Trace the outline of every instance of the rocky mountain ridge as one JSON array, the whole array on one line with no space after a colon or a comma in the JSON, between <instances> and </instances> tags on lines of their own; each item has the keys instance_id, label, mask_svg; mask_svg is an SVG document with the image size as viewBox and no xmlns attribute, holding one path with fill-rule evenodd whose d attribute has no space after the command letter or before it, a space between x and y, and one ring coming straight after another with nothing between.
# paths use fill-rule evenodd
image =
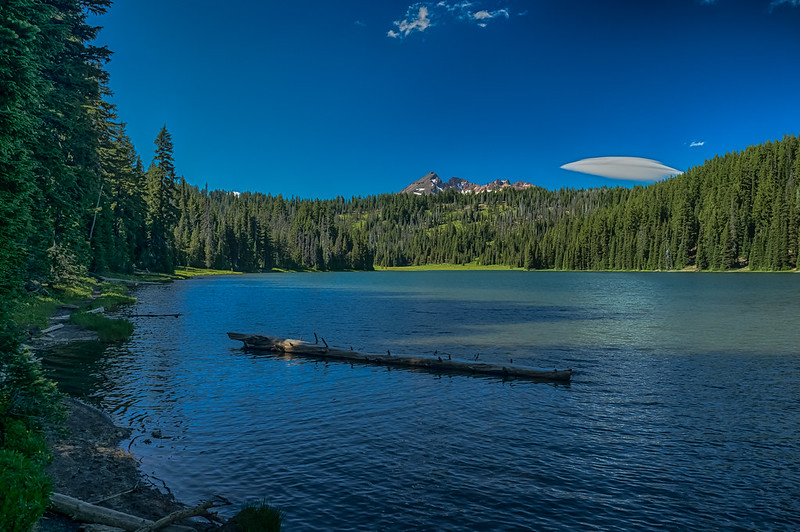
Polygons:
<instances>
[{"instance_id":1,"label":"rocky mountain ridge","mask_svg":"<svg viewBox=\"0 0 800 532\"><path fill-rule=\"evenodd\" d=\"M529 183L520 181L512 183L508 180L503 180L497 179L484 185L479 185L457 177L452 177L445 183L435 172L430 172L422 178L410 184L400 191L399 193L419 195L435 194L447 190L456 190L462 193L473 193L492 192L504 189L510 187L519 190L530 188L535 186Z\"/></svg>"}]
</instances>

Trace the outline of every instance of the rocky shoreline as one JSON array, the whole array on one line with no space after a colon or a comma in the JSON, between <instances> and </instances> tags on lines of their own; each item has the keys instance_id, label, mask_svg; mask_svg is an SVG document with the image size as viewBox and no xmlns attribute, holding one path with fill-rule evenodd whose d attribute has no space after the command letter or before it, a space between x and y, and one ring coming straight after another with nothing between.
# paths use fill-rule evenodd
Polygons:
<instances>
[{"instance_id":1,"label":"rocky shoreline","mask_svg":"<svg viewBox=\"0 0 800 532\"><path fill-rule=\"evenodd\" d=\"M130 436L131 429L116 426L108 413L68 395L63 401L68 415L62 424L49 427L46 434L54 457L46 471L52 482L52 491L90 503L154 521L176 511L188 508L170 494L162 492L140 469L138 459L131 453L120 447L121 442ZM63 323L62 327L29 340L29 347L36 353L55 347L83 341L99 340L96 333L71 323L68 316L75 309L65 305L51 319L51 323ZM70 532L92 529L61 515L47 511L34 528L35 532ZM187 524L199 532L218 530L220 526L199 518L181 524Z\"/></svg>"},{"instance_id":2,"label":"rocky shoreline","mask_svg":"<svg viewBox=\"0 0 800 532\"><path fill-rule=\"evenodd\" d=\"M74 497L83 501L152 520L157 520L174 511L186 508L171 495L161 492L140 470L138 461L134 455L120 448L120 443L131 434L130 429L117 427L106 413L75 398L68 397L64 400L68 415L63 425L51 427L48 434L54 459L46 471L52 482L53 491ZM81 530L81 525L56 514L48 513L40 520L36 530L40 532ZM216 526L199 522L190 524L198 530L214 530Z\"/></svg>"}]
</instances>

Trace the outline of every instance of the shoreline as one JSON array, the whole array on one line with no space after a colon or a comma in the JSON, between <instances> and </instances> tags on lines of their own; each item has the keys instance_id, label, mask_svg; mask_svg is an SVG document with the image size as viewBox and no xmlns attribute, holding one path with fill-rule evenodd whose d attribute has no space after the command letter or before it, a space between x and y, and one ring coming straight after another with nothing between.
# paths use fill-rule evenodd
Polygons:
<instances>
[{"instance_id":1,"label":"shoreline","mask_svg":"<svg viewBox=\"0 0 800 532\"><path fill-rule=\"evenodd\" d=\"M52 483L52 491L104 507L154 521L175 511L185 509L189 506L176 500L172 494L162 492L140 469L138 460L135 455L120 447L120 443L131 434L131 429L117 426L106 412L71 396L65 396L63 403L69 412L63 424L49 428L47 436L53 457L52 461L46 468L46 472ZM37 524L34 531L41 532L82 530L83 524L48 510ZM219 529L215 526L200 522L185 523L200 532Z\"/></svg>"},{"instance_id":2,"label":"shoreline","mask_svg":"<svg viewBox=\"0 0 800 532\"><path fill-rule=\"evenodd\" d=\"M191 507L187 504L174 498L167 485L161 482L166 493L140 470L138 457L122 448L121 443L130 436L132 429L117 426L108 413L73 396L63 393L62 403L67 413L65 420L47 425L46 436L53 458L45 470L52 483L52 491L73 497L79 500L153 521L160 519L173 512ZM29 339L27 345L37 358L50 349L87 341L101 341L97 333L69 321L70 314L77 310L73 305L61 305L51 317L63 324L62 328ZM84 529L85 524L48 509L32 529L36 532L76 532ZM209 521L196 519L179 522L199 532L220 530L220 526Z\"/></svg>"}]
</instances>

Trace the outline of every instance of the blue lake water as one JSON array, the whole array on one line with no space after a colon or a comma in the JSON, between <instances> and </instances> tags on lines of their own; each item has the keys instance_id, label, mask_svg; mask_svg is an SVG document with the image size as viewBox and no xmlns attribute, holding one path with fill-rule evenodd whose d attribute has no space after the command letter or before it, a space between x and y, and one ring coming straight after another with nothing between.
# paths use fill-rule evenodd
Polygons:
<instances>
[{"instance_id":1,"label":"blue lake water","mask_svg":"<svg viewBox=\"0 0 800 532\"><path fill-rule=\"evenodd\" d=\"M798 530L800 524L800 275L788 274L579 273L498 271L490 272L399 272L249 275L203 278L137 289L138 303L121 311L121 315L183 313L179 318L135 318L135 336L122 346L53 352L46 361L66 389L104 406L119 423L135 428L130 449L142 459L142 471L165 482L179 499L191 504L216 492L238 502L263 498L286 511L285 530L664 530ZM576 372L570 386L450 375L248 353L224 334L229 330L313 339L314 331L333 344L379 353L431 353L435 350L488 361L507 360L544 367L572 367Z\"/></svg>"}]
</instances>

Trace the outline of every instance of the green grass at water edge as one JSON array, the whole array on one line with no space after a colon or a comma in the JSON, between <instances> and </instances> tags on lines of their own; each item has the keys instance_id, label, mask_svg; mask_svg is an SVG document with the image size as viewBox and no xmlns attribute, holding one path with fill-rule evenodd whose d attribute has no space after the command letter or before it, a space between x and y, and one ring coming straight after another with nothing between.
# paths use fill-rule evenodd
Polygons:
<instances>
[{"instance_id":1,"label":"green grass at water edge","mask_svg":"<svg viewBox=\"0 0 800 532\"><path fill-rule=\"evenodd\" d=\"M71 322L81 327L92 330L98 333L100 340L108 343L122 341L128 339L132 334L134 329L133 325L130 321L122 319L114 319L106 317L99 313L89 313L85 311L75 311L70 317Z\"/></svg>"},{"instance_id":2,"label":"green grass at water edge","mask_svg":"<svg viewBox=\"0 0 800 532\"><path fill-rule=\"evenodd\" d=\"M265 501L253 503L248 503L228 522L237 525L242 532L279 532L280 530L284 515L282 509L271 506Z\"/></svg>"},{"instance_id":3,"label":"green grass at water edge","mask_svg":"<svg viewBox=\"0 0 800 532\"><path fill-rule=\"evenodd\" d=\"M483 265L475 263L468 263L466 264L432 264L398 267L389 267L375 266L375 271L499 271L522 270L524 268L513 267L505 265Z\"/></svg>"},{"instance_id":4,"label":"green grass at water edge","mask_svg":"<svg viewBox=\"0 0 800 532\"><path fill-rule=\"evenodd\" d=\"M172 274L168 273L150 272L138 272L133 274L112 272L103 276L107 277L132 281L149 282L168 282L200 276L217 275L232 275L241 274L241 272L226 270L207 269L190 267L177 267Z\"/></svg>"},{"instance_id":5,"label":"green grass at water edge","mask_svg":"<svg viewBox=\"0 0 800 532\"><path fill-rule=\"evenodd\" d=\"M198 276L219 275L237 275L242 273L229 270L224 270L206 269L190 267L180 267L175 269L174 276L179 279L184 279Z\"/></svg>"},{"instance_id":6,"label":"green grass at water edge","mask_svg":"<svg viewBox=\"0 0 800 532\"><path fill-rule=\"evenodd\" d=\"M136 298L129 295L128 288L124 283L114 282L102 282L99 286L100 292L100 296L92 301L89 305L89 308L96 308L103 307L108 310L112 310L122 305L136 303Z\"/></svg>"}]
</instances>

